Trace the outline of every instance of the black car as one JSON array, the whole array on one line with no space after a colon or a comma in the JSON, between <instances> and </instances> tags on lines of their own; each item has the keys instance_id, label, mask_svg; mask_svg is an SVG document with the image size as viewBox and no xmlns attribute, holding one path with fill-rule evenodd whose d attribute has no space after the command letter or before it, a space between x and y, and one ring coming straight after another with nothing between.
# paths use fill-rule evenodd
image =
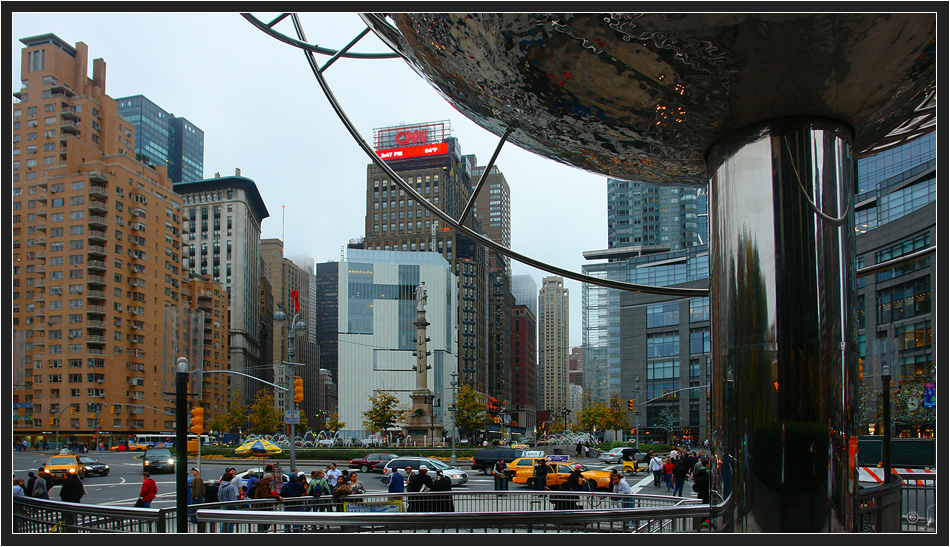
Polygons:
<instances>
[{"instance_id":1,"label":"black car","mask_svg":"<svg viewBox=\"0 0 950 547\"><path fill-rule=\"evenodd\" d=\"M107 476L110 470L108 465L102 463L90 457L84 456L78 456L78 459L83 468L82 476L88 476L92 475L103 476Z\"/></svg>"},{"instance_id":2,"label":"black car","mask_svg":"<svg viewBox=\"0 0 950 547\"><path fill-rule=\"evenodd\" d=\"M491 472L495 463L503 458L506 464L510 463L514 460L523 456L524 451L519 449L505 448L489 448L478 450L473 457L472 469L481 471L486 474Z\"/></svg>"},{"instance_id":3,"label":"black car","mask_svg":"<svg viewBox=\"0 0 950 547\"><path fill-rule=\"evenodd\" d=\"M147 448L143 457L143 471L150 472L160 471L171 472L175 472L175 457L169 448Z\"/></svg>"}]
</instances>

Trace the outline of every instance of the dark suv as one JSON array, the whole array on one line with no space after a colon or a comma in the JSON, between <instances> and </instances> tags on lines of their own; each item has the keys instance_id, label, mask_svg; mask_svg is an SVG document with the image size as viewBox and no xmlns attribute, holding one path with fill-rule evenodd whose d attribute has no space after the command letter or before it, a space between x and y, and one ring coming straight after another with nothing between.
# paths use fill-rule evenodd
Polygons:
<instances>
[{"instance_id":1,"label":"dark suv","mask_svg":"<svg viewBox=\"0 0 950 547\"><path fill-rule=\"evenodd\" d=\"M147 448L143 457L143 471L150 472L162 471L175 472L175 457L168 448Z\"/></svg>"},{"instance_id":2,"label":"dark suv","mask_svg":"<svg viewBox=\"0 0 950 547\"><path fill-rule=\"evenodd\" d=\"M472 470L480 470L485 474L491 473L494 465L498 460L503 458L507 464L518 458L523 457L524 451L519 449L505 448L486 448L476 452L473 458Z\"/></svg>"}]
</instances>

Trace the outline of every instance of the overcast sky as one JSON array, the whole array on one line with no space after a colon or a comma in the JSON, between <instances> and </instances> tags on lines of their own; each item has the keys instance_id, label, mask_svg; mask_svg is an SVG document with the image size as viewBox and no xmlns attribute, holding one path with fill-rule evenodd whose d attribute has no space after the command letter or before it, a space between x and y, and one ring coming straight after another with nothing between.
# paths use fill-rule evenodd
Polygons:
<instances>
[{"instance_id":1,"label":"overcast sky","mask_svg":"<svg viewBox=\"0 0 950 547\"><path fill-rule=\"evenodd\" d=\"M142 94L173 115L185 117L204 132L204 177L233 175L236 168L256 183L270 215L262 224L262 238L285 238L285 256L307 255L319 262L339 259L347 241L364 235L366 169L369 161L334 114L300 50L264 35L237 13L141 13L13 13L11 43L11 93L19 89L21 38L52 32L71 45L84 41L89 50L88 77L94 59L103 58L107 66L106 93L113 98ZM580 273L583 251L606 248L606 178L547 160L506 143L496 162L512 189L512 247L523 254ZM464 154L476 154L480 166L488 163L499 139L460 114L402 60L339 60L324 73L334 94L364 138L371 142L374 128L449 119ZM308 41L334 50L343 47L365 27L356 13L303 13L302 22ZM570 346L581 345L581 283L566 279L570 295ZM353 50L363 52L389 51L370 33ZM539 285L545 272L512 261L514 275L531 274ZM294 37L289 18L276 27ZM254 13L268 23L277 13ZM321 66L328 58L316 56Z\"/></svg>"}]
</instances>

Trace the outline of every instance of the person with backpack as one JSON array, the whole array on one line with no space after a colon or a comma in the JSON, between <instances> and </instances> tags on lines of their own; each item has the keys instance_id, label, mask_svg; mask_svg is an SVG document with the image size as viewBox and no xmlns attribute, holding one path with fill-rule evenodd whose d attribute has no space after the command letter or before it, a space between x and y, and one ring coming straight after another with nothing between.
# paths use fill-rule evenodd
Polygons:
<instances>
[{"instance_id":1,"label":"person with backpack","mask_svg":"<svg viewBox=\"0 0 950 547\"><path fill-rule=\"evenodd\" d=\"M329 510L328 503L319 499L320 497L333 494L322 470L316 470L311 473L311 480L308 489L308 495L312 496L313 500L311 501L310 508L311 511L325 511Z\"/></svg>"},{"instance_id":2,"label":"person with backpack","mask_svg":"<svg viewBox=\"0 0 950 547\"><path fill-rule=\"evenodd\" d=\"M217 492L218 502L229 502L236 501L238 497L235 483L233 482L234 474L229 470L221 477L220 486ZM220 525L220 533L233 533L234 523L222 521ZM219 508L223 510L230 510L235 508L232 506L224 505Z\"/></svg>"},{"instance_id":3,"label":"person with backpack","mask_svg":"<svg viewBox=\"0 0 950 547\"><path fill-rule=\"evenodd\" d=\"M658 455L654 455L651 450L649 454L651 459L648 461L649 469L654 474L654 487L659 488L663 472L663 463L661 459Z\"/></svg>"}]
</instances>

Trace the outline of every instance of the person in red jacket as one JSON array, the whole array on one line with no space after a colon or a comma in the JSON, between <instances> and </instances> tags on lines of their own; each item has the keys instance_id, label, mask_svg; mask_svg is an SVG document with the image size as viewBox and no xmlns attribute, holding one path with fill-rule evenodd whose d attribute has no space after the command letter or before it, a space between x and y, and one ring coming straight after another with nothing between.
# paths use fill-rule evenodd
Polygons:
<instances>
[{"instance_id":1,"label":"person in red jacket","mask_svg":"<svg viewBox=\"0 0 950 547\"><path fill-rule=\"evenodd\" d=\"M142 502L142 507L146 508L150 508L151 501L154 499L157 493L157 486L155 480L150 478L150 474L147 472L143 472L143 483L142 488L139 494L139 498Z\"/></svg>"}]
</instances>

